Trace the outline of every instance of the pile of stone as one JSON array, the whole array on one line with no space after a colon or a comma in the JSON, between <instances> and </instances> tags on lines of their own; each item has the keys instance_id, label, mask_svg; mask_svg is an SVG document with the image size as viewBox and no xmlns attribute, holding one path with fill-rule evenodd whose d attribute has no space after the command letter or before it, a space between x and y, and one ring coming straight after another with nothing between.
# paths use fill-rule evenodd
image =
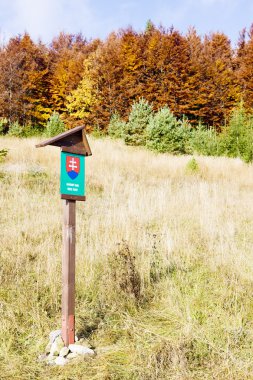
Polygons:
<instances>
[{"instance_id":1,"label":"pile of stone","mask_svg":"<svg viewBox=\"0 0 253 380\"><path fill-rule=\"evenodd\" d=\"M49 342L46 348L46 353L39 356L39 360L44 362L50 365L63 365L67 364L71 360L81 356L86 357L90 357L95 356L95 351L88 347L87 346L87 342L83 339L78 340L77 336L74 344L70 344L66 347L61 336L61 330L52 331L49 335Z\"/></svg>"}]
</instances>

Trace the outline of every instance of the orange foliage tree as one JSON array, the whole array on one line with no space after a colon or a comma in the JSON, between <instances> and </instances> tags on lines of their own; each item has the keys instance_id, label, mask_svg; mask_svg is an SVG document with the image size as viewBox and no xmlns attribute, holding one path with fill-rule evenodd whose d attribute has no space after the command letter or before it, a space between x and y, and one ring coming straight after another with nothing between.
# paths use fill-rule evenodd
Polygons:
<instances>
[{"instance_id":1,"label":"orange foliage tree","mask_svg":"<svg viewBox=\"0 0 253 380\"><path fill-rule=\"evenodd\" d=\"M246 37L246 32L242 33L237 50L233 52L229 39L222 33L214 33L201 38L194 29L190 29L187 34L183 35L173 28L167 30L162 27L158 28L149 21L146 30L138 33L130 27L111 34L103 43L99 40L88 41L81 35L60 33L48 47L40 43L34 43L28 34L10 39L7 45L0 49L0 117L6 117L11 122L17 120L22 123L30 123L44 125L50 114L54 111L59 112L69 127L82 121L91 128L106 129L111 116L116 112L126 119L134 101L144 98L150 102L155 110L167 105L177 118L185 115L194 126L200 121L218 128L225 122L234 106L243 98L246 106L251 109L253 101L253 81L251 73L253 62L253 26Z\"/></svg>"},{"instance_id":2,"label":"orange foliage tree","mask_svg":"<svg viewBox=\"0 0 253 380\"><path fill-rule=\"evenodd\" d=\"M237 77L245 107L248 109L252 109L253 105L253 77L252 73L253 63L253 23L248 33L245 28L241 33L238 43L237 52Z\"/></svg>"},{"instance_id":3,"label":"orange foliage tree","mask_svg":"<svg viewBox=\"0 0 253 380\"><path fill-rule=\"evenodd\" d=\"M0 52L0 113L1 117L6 117L10 122L17 121L23 124L35 123L36 124L43 124L50 114L49 103L49 82L48 59L48 52L45 46L40 43L36 45L31 39L29 35L27 34L10 39L9 43Z\"/></svg>"},{"instance_id":4,"label":"orange foliage tree","mask_svg":"<svg viewBox=\"0 0 253 380\"><path fill-rule=\"evenodd\" d=\"M232 109L240 98L239 89L236 78L233 52L231 48L230 42L224 34L220 33L216 33L204 37L203 43L192 29L187 37L191 54L190 55L190 70L188 78L190 96L188 99L187 107L190 119L194 116L195 121L200 120L209 125L218 126L225 122Z\"/></svg>"},{"instance_id":5,"label":"orange foliage tree","mask_svg":"<svg viewBox=\"0 0 253 380\"><path fill-rule=\"evenodd\" d=\"M82 78L84 60L92 51L96 49L99 43L96 39L91 45L80 34L76 35L61 33L52 42L50 48L50 102L52 109L66 116L67 114L67 98L71 93L71 91L75 90Z\"/></svg>"}]
</instances>

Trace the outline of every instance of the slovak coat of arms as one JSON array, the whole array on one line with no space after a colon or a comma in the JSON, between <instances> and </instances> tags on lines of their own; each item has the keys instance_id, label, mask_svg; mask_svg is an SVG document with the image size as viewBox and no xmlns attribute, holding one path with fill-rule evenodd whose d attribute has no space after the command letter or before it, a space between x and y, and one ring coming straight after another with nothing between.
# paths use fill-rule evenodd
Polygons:
<instances>
[{"instance_id":1,"label":"slovak coat of arms","mask_svg":"<svg viewBox=\"0 0 253 380\"><path fill-rule=\"evenodd\" d=\"M79 175L80 169L80 160L78 157L70 156L66 156L66 170L69 177L73 180Z\"/></svg>"}]
</instances>

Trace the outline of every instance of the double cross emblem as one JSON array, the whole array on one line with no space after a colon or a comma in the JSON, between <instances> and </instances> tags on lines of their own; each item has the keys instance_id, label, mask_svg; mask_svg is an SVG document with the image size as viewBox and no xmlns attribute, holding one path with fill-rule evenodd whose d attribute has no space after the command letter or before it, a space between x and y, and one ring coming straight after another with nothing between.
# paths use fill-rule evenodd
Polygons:
<instances>
[{"instance_id":1,"label":"double cross emblem","mask_svg":"<svg viewBox=\"0 0 253 380\"><path fill-rule=\"evenodd\" d=\"M76 178L78 175L80 171L80 159L77 157L71 156L67 156L66 159L66 170L68 175L72 180Z\"/></svg>"}]
</instances>

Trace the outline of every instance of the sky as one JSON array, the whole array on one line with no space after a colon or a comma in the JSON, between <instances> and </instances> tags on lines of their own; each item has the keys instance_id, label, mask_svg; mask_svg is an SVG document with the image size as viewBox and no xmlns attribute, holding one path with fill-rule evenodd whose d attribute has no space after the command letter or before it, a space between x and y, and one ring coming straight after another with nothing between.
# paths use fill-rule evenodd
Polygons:
<instances>
[{"instance_id":1,"label":"sky","mask_svg":"<svg viewBox=\"0 0 253 380\"><path fill-rule=\"evenodd\" d=\"M110 32L131 26L137 31L143 30L149 18L157 27L161 24L166 28L173 27L185 34L190 26L195 27L198 33L202 36L211 32L224 32L231 40L233 46L235 46L239 33L245 26L248 30L253 21L253 0L247 0L138 0L21 0L0 0L0 37L2 42L7 42L10 37L28 32L35 42L40 39L48 44L62 31L75 34L80 32L88 39L98 38L105 39Z\"/></svg>"}]
</instances>

